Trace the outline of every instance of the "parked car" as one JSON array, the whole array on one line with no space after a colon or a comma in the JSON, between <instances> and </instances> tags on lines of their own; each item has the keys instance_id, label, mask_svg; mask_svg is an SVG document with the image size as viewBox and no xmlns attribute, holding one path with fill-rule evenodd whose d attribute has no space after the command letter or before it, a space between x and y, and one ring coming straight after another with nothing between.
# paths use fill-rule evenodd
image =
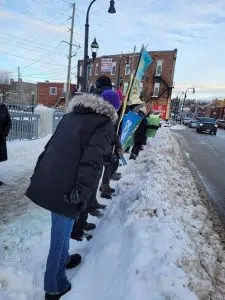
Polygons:
<instances>
[{"instance_id":1,"label":"parked car","mask_svg":"<svg viewBox=\"0 0 225 300\"><path fill-rule=\"evenodd\" d=\"M163 124L163 127L170 127L173 125L168 121L161 120L160 123L161 127Z\"/></svg>"},{"instance_id":2,"label":"parked car","mask_svg":"<svg viewBox=\"0 0 225 300\"><path fill-rule=\"evenodd\" d=\"M184 125L189 125L190 121L191 123L191 118L187 117L185 117L182 122Z\"/></svg>"},{"instance_id":3,"label":"parked car","mask_svg":"<svg viewBox=\"0 0 225 300\"><path fill-rule=\"evenodd\" d=\"M189 128L196 128L198 123L198 120L192 119L189 123Z\"/></svg>"},{"instance_id":4,"label":"parked car","mask_svg":"<svg viewBox=\"0 0 225 300\"><path fill-rule=\"evenodd\" d=\"M217 132L217 127L216 120L213 118L209 118L203 117L205 118L198 118L197 127L196 125L196 130L198 133L205 132L209 132L211 134L213 133L215 136Z\"/></svg>"},{"instance_id":5,"label":"parked car","mask_svg":"<svg viewBox=\"0 0 225 300\"><path fill-rule=\"evenodd\" d=\"M225 129L225 120L221 119L217 120L217 122L218 128Z\"/></svg>"}]
</instances>

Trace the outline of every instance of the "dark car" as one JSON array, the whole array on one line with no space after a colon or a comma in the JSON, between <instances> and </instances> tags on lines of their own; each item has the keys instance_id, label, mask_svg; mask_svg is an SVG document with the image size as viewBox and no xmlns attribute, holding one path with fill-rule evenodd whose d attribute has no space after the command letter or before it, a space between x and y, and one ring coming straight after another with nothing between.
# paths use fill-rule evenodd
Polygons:
<instances>
[{"instance_id":1,"label":"dark car","mask_svg":"<svg viewBox=\"0 0 225 300\"><path fill-rule=\"evenodd\" d=\"M209 132L211 134L213 133L215 136L217 132L217 127L216 120L213 118L209 118L203 117L205 118L199 118L198 121L196 128L196 130L198 133L205 132Z\"/></svg>"},{"instance_id":2,"label":"dark car","mask_svg":"<svg viewBox=\"0 0 225 300\"><path fill-rule=\"evenodd\" d=\"M189 124L189 128L196 128L198 123L198 120L192 119Z\"/></svg>"},{"instance_id":3,"label":"dark car","mask_svg":"<svg viewBox=\"0 0 225 300\"><path fill-rule=\"evenodd\" d=\"M225 129L225 120L221 119L217 120L217 122L218 128Z\"/></svg>"}]
</instances>

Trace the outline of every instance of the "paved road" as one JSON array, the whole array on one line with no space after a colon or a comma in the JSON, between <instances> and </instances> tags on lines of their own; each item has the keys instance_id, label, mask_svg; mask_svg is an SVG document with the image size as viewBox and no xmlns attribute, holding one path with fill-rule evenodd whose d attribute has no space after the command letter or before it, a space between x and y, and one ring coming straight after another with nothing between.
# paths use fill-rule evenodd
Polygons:
<instances>
[{"instance_id":1,"label":"paved road","mask_svg":"<svg viewBox=\"0 0 225 300\"><path fill-rule=\"evenodd\" d=\"M200 134L196 133L196 130L187 128L183 130L172 130L175 136L178 140L185 152L185 153L193 167L194 171L197 173L198 177L204 185L211 199L215 201L216 205L219 210L220 214L225 218L225 130L218 130L217 135L203 134L205 133Z\"/></svg>"}]
</instances>

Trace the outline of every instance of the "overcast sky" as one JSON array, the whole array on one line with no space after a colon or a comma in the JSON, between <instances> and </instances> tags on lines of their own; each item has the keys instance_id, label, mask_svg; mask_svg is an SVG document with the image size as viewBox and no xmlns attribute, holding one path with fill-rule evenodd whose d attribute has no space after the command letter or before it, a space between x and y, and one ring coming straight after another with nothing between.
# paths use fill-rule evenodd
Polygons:
<instances>
[{"instance_id":1,"label":"overcast sky","mask_svg":"<svg viewBox=\"0 0 225 300\"><path fill-rule=\"evenodd\" d=\"M115 0L117 13L113 15L108 14L109 0L97 0L93 5L90 14L90 43L95 36L100 46L99 55L126 52L132 52L135 44L139 50L143 43L148 46L148 50L169 50L178 49L178 55L175 73L175 86L174 95L177 91L196 86L197 92L194 97L214 97L225 98L225 60L224 56L225 50L225 0L208 1L204 0L193 1L189 0ZM68 45L61 41L70 39L68 29L71 22L68 18L72 11L68 0L56 0L52 1L42 0L0 0L0 69L9 72L9 77L15 77L18 65L20 67L23 80L33 82L47 80L66 81L66 74ZM75 78L77 60L83 56L83 49L85 14L91 0L76 0L76 10L74 43L81 46L73 60L73 75Z\"/></svg>"}]
</instances>

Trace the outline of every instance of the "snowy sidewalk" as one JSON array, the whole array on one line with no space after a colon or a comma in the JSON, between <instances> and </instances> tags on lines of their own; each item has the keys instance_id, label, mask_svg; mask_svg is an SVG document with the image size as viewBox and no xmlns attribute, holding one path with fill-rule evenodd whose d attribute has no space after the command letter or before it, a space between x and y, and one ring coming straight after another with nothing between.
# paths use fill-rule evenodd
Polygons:
<instances>
[{"instance_id":1,"label":"snowy sidewalk","mask_svg":"<svg viewBox=\"0 0 225 300\"><path fill-rule=\"evenodd\" d=\"M123 174L121 181L116 184L117 196L112 200L103 202L109 204L102 219L91 218L97 225L97 229L93 232L94 236L90 242L85 241L79 242L71 241L70 253L79 252L83 258L82 264L76 269L68 272L68 276L71 280L73 286L72 291L61 298L67 300L154 300L225 299L225 258L218 236L213 232L212 225L208 218L207 211L203 205L194 180L190 172L185 165L179 148L169 129L163 127L158 133L156 138L150 140L148 145L137 160L120 169ZM43 277L49 242L50 220L48 212L35 206L26 215L7 225L0 235L0 300L43 300ZM29 165L27 157L22 156L17 163L26 165L27 177L30 176L34 160ZM40 141L30 142L33 154L37 152L36 158L41 151L44 143ZM8 166L13 169L13 161Z\"/></svg>"},{"instance_id":2,"label":"snowy sidewalk","mask_svg":"<svg viewBox=\"0 0 225 300\"><path fill-rule=\"evenodd\" d=\"M34 207L31 202L24 197L25 190L27 186L35 164L37 160L37 157L42 150L46 143L49 137L41 139L32 141L20 141L10 142L7 144L8 148L8 154L9 158L8 161L0 163L0 180L6 183L0 189L0 217L1 215L0 224L0 232L2 224L5 224L22 215L27 212Z\"/></svg>"}]
</instances>

